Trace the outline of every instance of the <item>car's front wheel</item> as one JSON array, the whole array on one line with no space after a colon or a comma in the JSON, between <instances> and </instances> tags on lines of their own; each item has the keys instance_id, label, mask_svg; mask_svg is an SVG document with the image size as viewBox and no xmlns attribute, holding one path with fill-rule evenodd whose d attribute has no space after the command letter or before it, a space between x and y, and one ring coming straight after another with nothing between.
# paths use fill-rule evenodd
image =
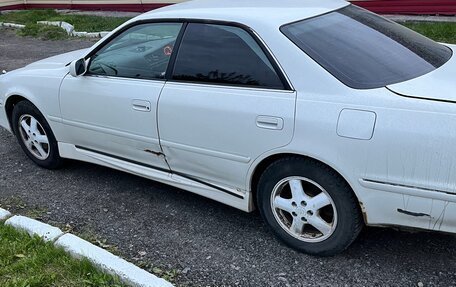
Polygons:
<instances>
[{"instance_id":1,"label":"car's front wheel","mask_svg":"<svg viewBox=\"0 0 456 287\"><path fill-rule=\"evenodd\" d=\"M38 165L45 168L52 169L58 168L62 164L62 160L59 154L57 141L49 125L44 117L34 105L27 101L21 101L14 106L12 117L12 127L21 147L28 157Z\"/></svg>"},{"instance_id":2,"label":"car's front wheel","mask_svg":"<svg viewBox=\"0 0 456 287\"><path fill-rule=\"evenodd\" d=\"M357 200L351 189L342 177L330 168L321 163L310 159L297 157L289 157L278 161L270 165L264 172L260 178L257 193L257 202L261 215L278 237L288 245L300 251L313 255L328 256L336 254L346 249L358 235L363 225Z\"/></svg>"}]
</instances>

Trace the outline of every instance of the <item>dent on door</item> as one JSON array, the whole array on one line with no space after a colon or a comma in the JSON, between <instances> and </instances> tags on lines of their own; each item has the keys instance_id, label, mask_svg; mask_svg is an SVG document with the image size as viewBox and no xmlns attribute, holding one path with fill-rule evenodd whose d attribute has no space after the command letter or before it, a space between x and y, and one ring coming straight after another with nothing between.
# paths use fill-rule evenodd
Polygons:
<instances>
[{"instance_id":1,"label":"dent on door","mask_svg":"<svg viewBox=\"0 0 456 287\"><path fill-rule=\"evenodd\" d=\"M207 85L203 86L175 83L167 83L161 95L158 112L159 120L160 141L168 162L172 170L190 175L197 178L226 186L245 189L246 176L252 160L269 150L287 145L292 139L294 127L294 114L296 93L284 91L267 91L238 88L226 88Z\"/></svg>"}]
</instances>

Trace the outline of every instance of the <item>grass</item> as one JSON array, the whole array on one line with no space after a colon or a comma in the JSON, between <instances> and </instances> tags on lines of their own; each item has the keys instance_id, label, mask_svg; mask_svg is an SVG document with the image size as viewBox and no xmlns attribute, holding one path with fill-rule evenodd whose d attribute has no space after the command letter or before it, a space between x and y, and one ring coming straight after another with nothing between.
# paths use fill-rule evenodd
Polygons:
<instances>
[{"instance_id":1,"label":"grass","mask_svg":"<svg viewBox=\"0 0 456 287\"><path fill-rule=\"evenodd\" d=\"M131 18L127 17L105 17L86 15L81 15L61 14L51 9L45 9L43 10L29 10L13 12L4 14L0 14L0 22L6 22L26 25L25 29L23 29L18 33L23 36L31 36L54 40L60 39L64 39L68 37L64 30L58 27L49 26L36 24L37 21L64 21L73 25L76 31L96 32L105 31L110 31Z\"/></svg>"},{"instance_id":2,"label":"grass","mask_svg":"<svg viewBox=\"0 0 456 287\"><path fill-rule=\"evenodd\" d=\"M18 30L17 34L21 36L30 36L40 38L44 40L60 40L65 39L69 37L65 30L61 29L60 27L52 26L37 24L28 24L22 29Z\"/></svg>"},{"instance_id":3,"label":"grass","mask_svg":"<svg viewBox=\"0 0 456 287\"><path fill-rule=\"evenodd\" d=\"M124 286L117 278L99 271L86 259L80 260L74 259L62 249L54 247L51 243L46 243L38 237L32 237L25 233L17 230L11 227L0 224L0 286L5 287L27 286L30 287L46 286L85 287Z\"/></svg>"},{"instance_id":4,"label":"grass","mask_svg":"<svg viewBox=\"0 0 456 287\"><path fill-rule=\"evenodd\" d=\"M406 22L401 24L405 26L436 41L445 43L456 44L456 23L424 22Z\"/></svg>"}]
</instances>

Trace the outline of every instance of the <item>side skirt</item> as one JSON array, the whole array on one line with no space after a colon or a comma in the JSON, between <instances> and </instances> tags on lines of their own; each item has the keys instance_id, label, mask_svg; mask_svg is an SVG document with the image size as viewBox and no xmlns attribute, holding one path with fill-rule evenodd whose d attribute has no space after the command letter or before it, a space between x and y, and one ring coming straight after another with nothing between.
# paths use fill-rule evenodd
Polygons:
<instances>
[{"instance_id":1,"label":"side skirt","mask_svg":"<svg viewBox=\"0 0 456 287\"><path fill-rule=\"evenodd\" d=\"M58 142L60 157L83 161L100 165L122 171L153 180L179 188L186 190L191 192L214 200L247 212L250 212L254 210L250 192L244 192L231 188L224 187L211 183L207 183L168 171L157 169L137 163L132 162L90 150L76 147L75 145Z\"/></svg>"}]
</instances>

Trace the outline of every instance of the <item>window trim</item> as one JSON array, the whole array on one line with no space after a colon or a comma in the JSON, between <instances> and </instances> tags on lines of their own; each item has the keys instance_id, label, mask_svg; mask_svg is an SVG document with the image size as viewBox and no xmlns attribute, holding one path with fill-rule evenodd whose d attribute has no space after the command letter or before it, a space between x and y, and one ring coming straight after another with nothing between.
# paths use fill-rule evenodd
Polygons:
<instances>
[{"instance_id":1,"label":"window trim","mask_svg":"<svg viewBox=\"0 0 456 287\"><path fill-rule=\"evenodd\" d=\"M152 23L181 23L182 25L176 40L174 47L166 72L164 79L142 79L140 80L153 81L163 81L200 84L204 85L219 86L237 87L253 89L284 91L295 91L291 83L284 70L272 52L258 33L248 26L241 23L228 21L204 19L178 18L159 18L155 19L148 19L135 21L126 25L111 35L98 46L87 54L83 59L88 60L90 65L92 56L111 42L118 36L125 31L137 25ZM177 55L179 51L183 36L189 23L195 23L219 25L235 27L242 29L250 35L259 46L270 62L283 85L283 89L278 89L263 87L258 87L246 85L219 83L211 83L192 81L172 80L172 73L174 70ZM110 77L129 79L135 79L137 78L120 77L112 76ZM101 75L96 75L86 74L83 76L103 76Z\"/></svg>"},{"instance_id":2,"label":"window trim","mask_svg":"<svg viewBox=\"0 0 456 287\"><path fill-rule=\"evenodd\" d=\"M174 71L175 63L181 46L182 40L188 25L188 22L183 22L183 24L179 33L176 39L174 47L168 65L165 75L166 82L172 79L172 75Z\"/></svg>"},{"instance_id":3,"label":"window trim","mask_svg":"<svg viewBox=\"0 0 456 287\"><path fill-rule=\"evenodd\" d=\"M296 92L295 90L275 89L274 88L260 87L245 85L232 84L220 83L221 84L216 83L206 82L188 81L168 80L167 83L176 85L200 87L203 88L224 89L237 90L251 90L262 92L281 93L288 94L292 94Z\"/></svg>"},{"instance_id":4,"label":"window trim","mask_svg":"<svg viewBox=\"0 0 456 287\"><path fill-rule=\"evenodd\" d=\"M179 39L178 48L173 60L171 66L170 73L166 75L167 81L174 82L188 83L208 85L219 86L237 87L266 90L294 91L289 80L281 66L279 65L277 59L273 55L271 51L255 31L246 25L236 22L212 20L187 19L184 31L182 33L182 37ZM239 84L217 83L200 81L180 80L173 79L172 76L174 73L175 65L177 57L180 51L180 47L187 27L189 23L216 25L232 27L241 29L250 35L252 38L258 45L272 66L280 81L282 82L283 88L272 88L260 86L244 85Z\"/></svg>"}]
</instances>

